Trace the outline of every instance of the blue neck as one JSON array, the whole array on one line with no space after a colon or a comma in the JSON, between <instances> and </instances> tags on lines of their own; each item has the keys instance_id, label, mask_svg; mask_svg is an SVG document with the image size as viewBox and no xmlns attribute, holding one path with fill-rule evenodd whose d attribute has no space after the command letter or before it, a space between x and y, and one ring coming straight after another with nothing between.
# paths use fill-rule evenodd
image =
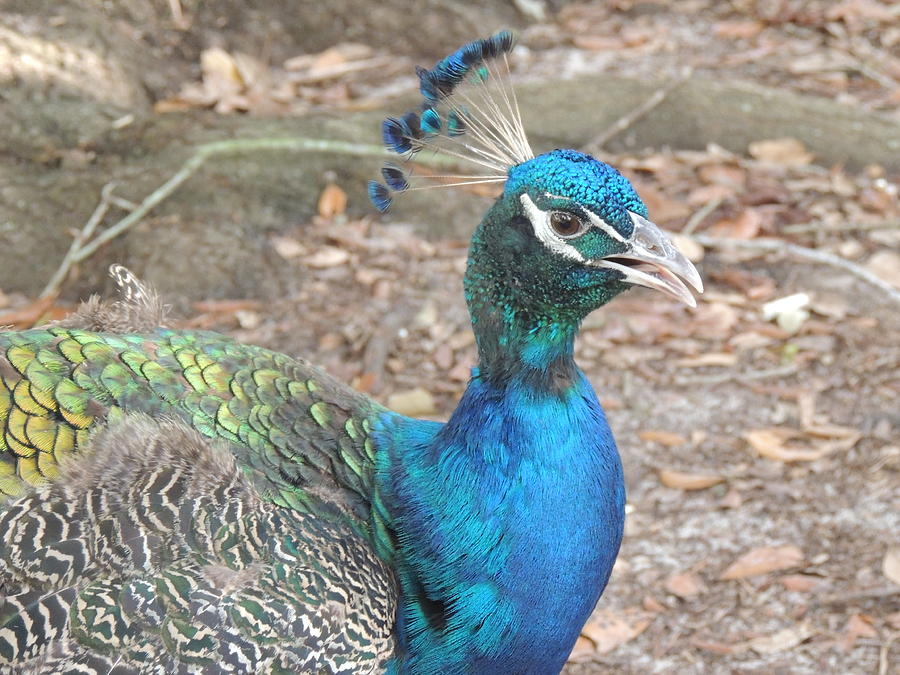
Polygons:
<instances>
[{"instance_id":1,"label":"blue neck","mask_svg":"<svg viewBox=\"0 0 900 675\"><path fill-rule=\"evenodd\" d=\"M620 461L603 412L589 383L571 359L573 331L552 330L551 335L539 330L516 334L520 341L488 355L482 350L482 368L476 371L454 414L445 426L384 413L375 426L378 455L376 508L388 531L400 533L385 554L394 559L401 588L401 605L397 628L400 647L396 669L419 673L558 673L606 583L620 545L624 516L624 487Z\"/></svg>"}]
</instances>

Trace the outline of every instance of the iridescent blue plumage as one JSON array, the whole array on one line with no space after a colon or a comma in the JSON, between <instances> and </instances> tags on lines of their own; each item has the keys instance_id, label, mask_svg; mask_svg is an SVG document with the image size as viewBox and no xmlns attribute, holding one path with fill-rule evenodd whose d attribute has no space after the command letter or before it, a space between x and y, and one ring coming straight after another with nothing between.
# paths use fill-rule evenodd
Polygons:
<instances>
[{"instance_id":1,"label":"iridescent blue plumage","mask_svg":"<svg viewBox=\"0 0 900 675\"><path fill-rule=\"evenodd\" d=\"M505 32L464 46L428 70L418 69L423 98L416 137L395 117L385 121L387 148L405 154L466 133L465 144L457 143L445 154L474 161L494 172L471 182L504 182L504 190L473 234L464 285L478 350L478 362L462 399L446 424L412 419L386 412L371 425L377 451L372 505L376 550L395 569L401 593L396 632L399 649L392 673L558 673L607 582L620 545L624 520L624 486L620 460L607 422L590 383L573 361L574 339L583 318L632 284L654 287L688 302L694 301L676 274L700 288L696 272L647 218L647 209L629 182L612 167L576 150L554 150L534 157L525 137L514 94L500 86L500 96L482 105L466 95L464 106L453 99L463 84L481 87L496 72L484 64L512 49L512 34ZM374 188L376 206L389 204L389 192L409 188L401 168L389 164L381 173L387 184ZM508 116L502 119L485 118L485 113Z\"/></svg>"},{"instance_id":2,"label":"iridescent blue plumage","mask_svg":"<svg viewBox=\"0 0 900 675\"><path fill-rule=\"evenodd\" d=\"M428 108L423 111L421 116L420 127L423 133L428 134L440 134L442 127L442 122L440 116L436 110L432 108Z\"/></svg>"},{"instance_id":3,"label":"iridescent blue plumage","mask_svg":"<svg viewBox=\"0 0 900 675\"><path fill-rule=\"evenodd\" d=\"M370 180L367 186L369 199L376 208L381 212L386 212L392 201L388 188L384 185L376 181Z\"/></svg>"},{"instance_id":4,"label":"iridescent blue plumage","mask_svg":"<svg viewBox=\"0 0 900 675\"><path fill-rule=\"evenodd\" d=\"M405 190L410 186L404 172L401 168L391 164L387 164L382 167L381 172L387 186L392 190L398 192Z\"/></svg>"},{"instance_id":5,"label":"iridescent blue plumage","mask_svg":"<svg viewBox=\"0 0 900 675\"><path fill-rule=\"evenodd\" d=\"M154 296L115 273L133 304L88 304L70 323L20 334L0 334L0 469L0 496L68 471L55 455L91 443L90 429L129 414L171 415L209 437L229 441L219 450L195 433L195 449L183 455L179 431L170 454L160 454L154 430L122 432L138 445L124 454L118 440L107 446L112 490L93 491L98 456L88 453L73 486L90 518L71 508L73 494L51 490L15 505L15 527L0 528L0 669L60 671L72 664L101 672L158 666L170 673L229 667L238 672L367 673L387 663L390 675L542 674L558 672L608 580L622 538L625 501L621 462L592 384L574 362L574 341L582 319L631 285L645 285L692 304L694 298L679 277L701 290L696 270L646 216L648 211L624 176L606 164L574 150L555 150L535 157L525 136L517 101L491 63L512 49L512 34L504 32L462 47L422 76L435 100L381 125L385 146L405 157L443 141L446 155L473 162L493 173L444 177L506 185L473 233L463 285L479 359L459 403L446 423L414 419L391 411L304 362L208 333L160 329L139 315L162 316ZM378 210L387 210L394 193L413 189L403 168L388 164L367 191ZM96 520L82 536L84 555L72 547L71 531ZM122 589L141 581L141 612ZM230 474L217 474L223 452L232 464ZM121 494L123 469L137 481ZM475 99L456 89L473 85ZM491 99L489 78L501 95Z\"/></svg>"},{"instance_id":6,"label":"iridescent blue plumage","mask_svg":"<svg viewBox=\"0 0 900 675\"><path fill-rule=\"evenodd\" d=\"M629 211L647 217L647 209L628 180L623 177L615 168L588 155L575 150L559 149L539 156L529 161L510 168L505 188L506 192L514 193L523 189L545 192L556 195L565 195L582 206L589 209L627 236L631 234L633 226Z\"/></svg>"}]
</instances>

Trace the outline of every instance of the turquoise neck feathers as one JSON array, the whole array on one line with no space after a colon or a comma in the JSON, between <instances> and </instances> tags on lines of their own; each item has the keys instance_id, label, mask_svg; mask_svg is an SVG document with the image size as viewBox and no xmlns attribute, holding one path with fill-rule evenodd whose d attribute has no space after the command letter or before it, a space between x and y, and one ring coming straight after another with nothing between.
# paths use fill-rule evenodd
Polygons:
<instances>
[{"instance_id":1,"label":"turquoise neck feathers","mask_svg":"<svg viewBox=\"0 0 900 675\"><path fill-rule=\"evenodd\" d=\"M535 156L526 139L516 96L503 77L515 39L506 31L465 45L429 70L418 68L422 106L382 123L384 146L407 160L423 149L473 163L482 174L439 176L452 184L504 183L503 191L473 235L464 289L480 359L462 399L446 424L409 419L390 412L377 413L371 427L376 449L372 522L376 549L394 567L400 587L395 671L414 673L558 673L609 578L621 540L624 518L624 484L619 456L594 390L573 359L574 338L583 318L633 284L663 291L691 305L695 300L679 276L699 290L703 288L695 269L647 217L647 209L629 182L612 167L576 150L555 150ZM396 195L415 189L424 177L391 163L382 167L383 182L369 181L369 196L378 210L387 211Z\"/></svg>"}]
</instances>

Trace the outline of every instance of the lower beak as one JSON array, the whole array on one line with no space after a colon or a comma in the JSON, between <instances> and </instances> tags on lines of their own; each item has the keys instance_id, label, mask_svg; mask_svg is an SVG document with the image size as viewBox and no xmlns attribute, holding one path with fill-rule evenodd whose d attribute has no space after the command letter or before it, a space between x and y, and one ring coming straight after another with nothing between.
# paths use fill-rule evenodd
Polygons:
<instances>
[{"instance_id":1,"label":"lower beak","mask_svg":"<svg viewBox=\"0 0 900 675\"><path fill-rule=\"evenodd\" d=\"M615 270L623 274L625 283L646 287L660 291L677 299L692 307L696 307L696 301L686 282L699 293L703 293L703 283L694 265L677 249L668 235L655 224L635 213L629 212L634 224L633 234L625 242L628 247L625 251L593 262L594 265Z\"/></svg>"}]
</instances>

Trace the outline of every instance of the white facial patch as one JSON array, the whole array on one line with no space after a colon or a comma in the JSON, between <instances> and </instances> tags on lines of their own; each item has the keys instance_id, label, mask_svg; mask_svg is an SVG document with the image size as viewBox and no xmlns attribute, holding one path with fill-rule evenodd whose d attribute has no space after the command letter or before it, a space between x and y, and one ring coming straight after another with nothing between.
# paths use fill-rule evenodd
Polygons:
<instances>
[{"instance_id":1,"label":"white facial patch","mask_svg":"<svg viewBox=\"0 0 900 675\"><path fill-rule=\"evenodd\" d=\"M626 243L626 238L621 235L616 229L611 226L598 216L592 212L588 211L588 216L592 226L599 229L613 239L622 243Z\"/></svg>"},{"instance_id":2,"label":"white facial patch","mask_svg":"<svg viewBox=\"0 0 900 675\"><path fill-rule=\"evenodd\" d=\"M575 248L561 239L554 232L550 224L550 212L544 211L536 206L527 193L523 193L520 198L524 210L532 225L536 237L549 249L565 257L582 263L586 262L582 254Z\"/></svg>"}]
</instances>

